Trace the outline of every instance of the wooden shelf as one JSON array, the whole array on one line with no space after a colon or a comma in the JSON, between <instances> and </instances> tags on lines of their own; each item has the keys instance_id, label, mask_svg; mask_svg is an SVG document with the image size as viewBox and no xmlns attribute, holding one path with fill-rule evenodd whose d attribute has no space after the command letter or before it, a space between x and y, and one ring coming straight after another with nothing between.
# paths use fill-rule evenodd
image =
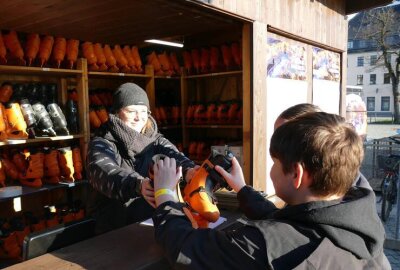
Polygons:
<instances>
[{"instance_id":1,"label":"wooden shelf","mask_svg":"<svg viewBox=\"0 0 400 270\"><path fill-rule=\"evenodd\" d=\"M88 184L88 180L81 180L71 183L61 182L58 184L50 185L52 184L44 184L42 187L38 188L23 186L9 186L1 188L0 189L0 202L8 200L15 198L33 194L52 190L62 188L67 188L74 187L80 185Z\"/></svg>"},{"instance_id":2,"label":"wooden shelf","mask_svg":"<svg viewBox=\"0 0 400 270\"><path fill-rule=\"evenodd\" d=\"M179 124L175 125L168 125L162 126L158 125L158 129L161 130L175 129L182 128L182 125L178 125Z\"/></svg>"},{"instance_id":3,"label":"wooden shelf","mask_svg":"<svg viewBox=\"0 0 400 270\"><path fill-rule=\"evenodd\" d=\"M0 73L18 74L29 75L51 76L64 77L70 77L78 75L83 73L82 70L66 69L48 68L44 67L44 68L37 67L15 66L0 65Z\"/></svg>"},{"instance_id":4,"label":"wooden shelf","mask_svg":"<svg viewBox=\"0 0 400 270\"><path fill-rule=\"evenodd\" d=\"M179 79L182 77L180 76L156 76L153 78L158 79L166 79L166 80L170 79L174 80Z\"/></svg>"},{"instance_id":5,"label":"wooden shelf","mask_svg":"<svg viewBox=\"0 0 400 270\"><path fill-rule=\"evenodd\" d=\"M244 127L241 125L230 125L212 124L204 124L200 125L186 125L186 128L211 128L215 129L219 128L234 129L241 129Z\"/></svg>"},{"instance_id":6,"label":"wooden shelf","mask_svg":"<svg viewBox=\"0 0 400 270\"><path fill-rule=\"evenodd\" d=\"M138 74L124 73L120 73L102 72L95 72L89 71L91 72L88 72L89 77L106 77L115 78L120 77L139 78L143 78L147 79L152 77L151 76L147 74Z\"/></svg>"},{"instance_id":7,"label":"wooden shelf","mask_svg":"<svg viewBox=\"0 0 400 270\"><path fill-rule=\"evenodd\" d=\"M186 76L185 78L191 79L202 78L219 77L224 77L235 76L242 75L243 72L241 70L239 71L230 71L226 72L212 73L207 74L193 75Z\"/></svg>"},{"instance_id":8,"label":"wooden shelf","mask_svg":"<svg viewBox=\"0 0 400 270\"><path fill-rule=\"evenodd\" d=\"M82 138L85 136L80 134L80 135L59 136L53 137L43 137L32 139L12 139L0 142L0 146L9 145L14 145L32 143L38 143L54 141L59 141L70 140L75 139Z\"/></svg>"}]
</instances>

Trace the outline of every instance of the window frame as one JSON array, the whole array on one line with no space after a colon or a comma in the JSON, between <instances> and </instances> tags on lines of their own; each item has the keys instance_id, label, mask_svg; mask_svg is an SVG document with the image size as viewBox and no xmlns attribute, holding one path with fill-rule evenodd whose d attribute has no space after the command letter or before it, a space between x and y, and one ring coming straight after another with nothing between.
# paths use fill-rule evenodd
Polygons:
<instances>
[{"instance_id":1,"label":"window frame","mask_svg":"<svg viewBox=\"0 0 400 270\"><path fill-rule=\"evenodd\" d=\"M384 73L383 85L384 84L390 84L391 82L391 80L390 73Z\"/></svg>"},{"instance_id":2,"label":"window frame","mask_svg":"<svg viewBox=\"0 0 400 270\"><path fill-rule=\"evenodd\" d=\"M382 96L381 99L381 111L390 111L390 96ZM385 103L386 104L388 104L388 107L386 108L384 108Z\"/></svg>"},{"instance_id":3,"label":"window frame","mask_svg":"<svg viewBox=\"0 0 400 270\"><path fill-rule=\"evenodd\" d=\"M361 56L357 57L357 67L363 67L364 65L364 56Z\"/></svg>"},{"instance_id":4,"label":"window frame","mask_svg":"<svg viewBox=\"0 0 400 270\"><path fill-rule=\"evenodd\" d=\"M375 97L367 97L367 111L375 111L376 104ZM373 109L370 109L371 105L370 107L370 104L373 104Z\"/></svg>"},{"instance_id":5,"label":"window frame","mask_svg":"<svg viewBox=\"0 0 400 270\"><path fill-rule=\"evenodd\" d=\"M363 74L359 74L361 75L357 75L357 82L356 80L357 85L363 85Z\"/></svg>"},{"instance_id":6,"label":"window frame","mask_svg":"<svg viewBox=\"0 0 400 270\"><path fill-rule=\"evenodd\" d=\"M376 83L376 74L370 74L370 80L369 84L371 85L375 85Z\"/></svg>"},{"instance_id":7,"label":"window frame","mask_svg":"<svg viewBox=\"0 0 400 270\"><path fill-rule=\"evenodd\" d=\"M375 66L377 62L378 57L376 56L378 55L371 55L370 58L370 66Z\"/></svg>"}]
</instances>

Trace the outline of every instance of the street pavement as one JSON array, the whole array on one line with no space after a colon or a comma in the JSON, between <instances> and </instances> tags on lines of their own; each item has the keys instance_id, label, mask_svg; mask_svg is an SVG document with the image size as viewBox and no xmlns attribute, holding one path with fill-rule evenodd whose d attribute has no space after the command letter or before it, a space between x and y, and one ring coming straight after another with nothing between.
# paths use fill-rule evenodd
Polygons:
<instances>
[{"instance_id":1,"label":"street pavement","mask_svg":"<svg viewBox=\"0 0 400 270\"><path fill-rule=\"evenodd\" d=\"M368 124L367 129L367 140L374 139L379 139L395 135L400 135L396 131L400 129L400 125L392 124Z\"/></svg>"},{"instance_id":2,"label":"street pavement","mask_svg":"<svg viewBox=\"0 0 400 270\"><path fill-rule=\"evenodd\" d=\"M400 270L400 231L397 235L398 238L396 240L396 221L397 207L396 207L392 209L389 219L384 223L384 224L386 235L386 239L390 239L392 243L393 242L397 243L395 248L390 249L385 247L384 252L388 259L391 265L393 270ZM381 205L379 201L380 197L380 194L377 194L377 207L378 213L380 213Z\"/></svg>"}]
</instances>

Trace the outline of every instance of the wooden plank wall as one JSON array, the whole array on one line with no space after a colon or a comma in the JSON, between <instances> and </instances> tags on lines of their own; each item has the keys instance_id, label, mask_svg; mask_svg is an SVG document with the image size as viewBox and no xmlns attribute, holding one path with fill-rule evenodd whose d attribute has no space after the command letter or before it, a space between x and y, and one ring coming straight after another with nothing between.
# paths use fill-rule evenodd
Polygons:
<instances>
[{"instance_id":1,"label":"wooden plank wall","mask_svg":"<svg viewBox=\"0 0 400 270\"><path fill-rule=\"evenodd\" d=\"M211 0L211 4L228 11L280 29L311 40L345 51L347 43L346 35L347 31L347 22L344 17L345 11L345 0L255 0Z\"/></svg>"},{"instance_id":2,"label":"wooden plank wall","mask_svg":"<svg viewBox=\"0 0 400 270\"><path fill-rule=\"evenodd\" d=\"M269 192L273 192L270 185L267 181L269 173L266 167L269 145L266 138L268 121L275 121L268 118L268 108L266 108L266 70L265 61L267 53L266 40L268 26L310 41L333 48L337 51L346 51L347 41L347 22L344 16L345 12L345 0L210 0L211 4L219 8L253 20L252 31L253 38L252 49L252 99L253 125L251 132L253 137L251 158L252 164L250 173L252 185L257 189ZM342 96L345 94L345 85L346 81L344 76L346 60L346 54L342 53ZM342 97L341 104L342 113L344 109L344 100Z\"/></svg>"}]
</instances>

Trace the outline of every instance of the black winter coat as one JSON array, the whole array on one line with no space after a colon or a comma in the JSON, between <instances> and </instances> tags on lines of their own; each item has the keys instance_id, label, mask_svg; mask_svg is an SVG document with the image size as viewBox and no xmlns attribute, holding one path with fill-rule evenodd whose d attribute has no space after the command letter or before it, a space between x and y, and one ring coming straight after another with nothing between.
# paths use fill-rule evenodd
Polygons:
<instances>
[{"instance_id":1,"label":"black winter coat","mask_svg":"<svg viewBox=\"0 0 400 270\"><path fill-rule=\"evenodd\" d=\"M178 164L183 167L183 172L190 168L194 167L194 163L187 158L181 153L177 149L171 142L158 133L157 126L153 118L150 115L149 120L153 122L152 129L149 129L143 134L137 132L127 126L117 117L111 114L108 122L101 127L94 138L90 141L86 163L88 179L94 190L90 193L87 208L88 214L96 219L96 232L100 233L123 226L130 223L143 220L150 217L154 210L136 191L141 181L148 176L149 169L152 163L151 158L156 154L163 154L176 159Z\"/></svg>"},{"instance_id":2,"label":"black winter coat","mask_svg":"<svg viewBox=\"0 0 400 270\"><path fill-rule=\"evenodd\" d=\"M222 231L207 229L193 229L190 222L181 211L182 204L167 202L159 206L153 216L156 241L162 246L171 265L176 269L332 269L390 269L390 265L383 252L384 230L376 212L374 191L362 188L353 187L342 200L312 202L278 209L271 203L267 202L263 209L270 209L270 216L262 220L245 220L242 226L233 230ZM260 194L250 187L244 187L238 194L240 205L265 200Z\"/></svg>"}]
</instances>

